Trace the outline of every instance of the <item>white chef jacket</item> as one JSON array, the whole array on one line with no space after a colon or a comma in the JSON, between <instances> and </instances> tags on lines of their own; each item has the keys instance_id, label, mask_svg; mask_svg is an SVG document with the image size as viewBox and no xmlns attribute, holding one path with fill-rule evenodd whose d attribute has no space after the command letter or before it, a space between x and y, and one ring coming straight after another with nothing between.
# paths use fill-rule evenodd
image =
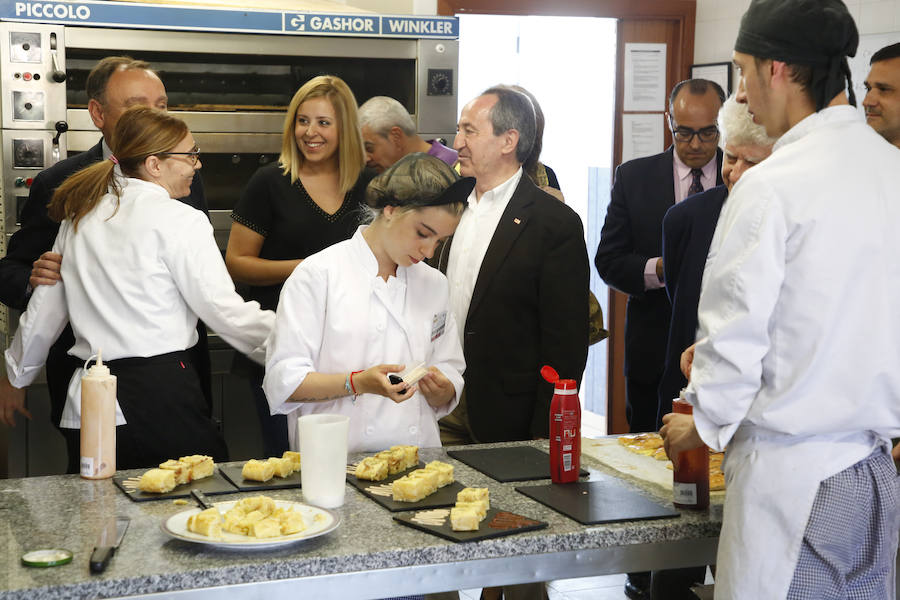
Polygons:
<instances>
[{"instance_id":1,"label":"white chef jacket","mask_svg":"<svg viewBox=\"0 0 900 600\"><path fill-rule=\"evenodd\" d=\"M441 446L437 420L450 412L458 402L463 385L464 358L453 315L449 312L448 283L443 274L423 263L397 268L397 275L386 281L378 276L378 262L362 235L365 226L359 228L351 239L336 244L305 259L285 282L279 301L275 325L267 345L266 371L263 386L273 414L288 414L290 447L298 449L296 417L319 412L350 416L348 452L379 451L398 444L437 447ZM376 394L362 394L353 401L352 395L325 402L295 403L287 400L310 372L339 373L362 370L378 364L404 364L408 367L421 363L438 368L452 383L456 392L454 400L434 410L419 391L401 404Z\"/></svg>"},{"instance_id":2,"label":"white chef jacket","mask_svg":"<svg viewBox=\"0 0 900 600\"><path fill-rule=\"evenodd\" d=\"M16 388L29 385L39 373L48 351L70 319L76 343L68 353L86 361L100 349L104 360L132 357L149 357L188 349L198 342L196 327L198 316L232 346L261 363L265 355L264 342L274 323L274 312L261 310L257 302L246 302L237 294L214 239L211 224L203 213L169 197L165 189L153 182L117 176L123 187L120 201L110 192L78 222L77 233L69 219L62 222L52 250L63 255L61 269L62 283L36 287L5 358L9 379ZM78 369L71 380L60 426L67 428L80 428L80 384L83 371ZM126 422L117 404L117 425Z\"/></svg>"},{"instance_id":3,"label":"white chef jacket","mask_svg":"<svg viewBox=\"0 0 900 600\"><path fill-rule=\"evenodd\" d=\"M728 489L717 561L716 598L735 599L785 598L797 561L804 531L820 482L861 460L900 432L900 315L895 304L900 296L900 200L900 152L867 126L853 106L825 108L798 123L778 141L770 158L743 175L725 203L707 258L698 311L699 333L687 398L694 406L694 419L701 438L716 451L728 444L725 472Z\"/></svg>"}]
</instances>

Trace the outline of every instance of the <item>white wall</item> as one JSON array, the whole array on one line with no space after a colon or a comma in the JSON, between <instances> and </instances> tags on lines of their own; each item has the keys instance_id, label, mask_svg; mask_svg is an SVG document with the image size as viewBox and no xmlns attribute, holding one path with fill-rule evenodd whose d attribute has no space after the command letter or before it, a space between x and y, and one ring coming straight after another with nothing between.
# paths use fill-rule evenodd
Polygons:
<instances>
[{"instance_id":1,"label":"white wall","mask_svg":"<svg viewBox=\"0 0 900 600\"><path fill-rule=\"evenodd\" d=\"M694 64L730 61L733 48L741 17L750 3L750 0L697 0L696 27L694 58ZM844 0L854 18L861 35L895 32L900 31L900 0Z\"/></svg>"},{"instance_id":2,"label":"white wall","mask_svg":"<svg viewBox=\"0 0 900 600\"><path fill-rule=\"evenodd\" d=\"M334 0L348 5L383 14L409 14L435 16L437 13L437 0Z\"/></svg>"}]
</instances>

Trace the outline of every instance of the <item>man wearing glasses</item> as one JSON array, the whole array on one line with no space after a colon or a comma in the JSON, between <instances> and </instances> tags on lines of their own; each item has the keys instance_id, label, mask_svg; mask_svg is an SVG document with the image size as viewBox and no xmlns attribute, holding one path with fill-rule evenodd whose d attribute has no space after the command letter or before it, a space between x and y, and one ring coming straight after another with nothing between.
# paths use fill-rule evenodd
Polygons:
<instances>
[{"instance_id":1,"label":"man wearing glasses","mask_svg":"<svg viewBox=\"0 0 900 600\"><path fill-rule=\"evenodd\" d=\"M57 163L35 176L22 212L21 228L11 237L6 256L0 260L0 302L18 310L24 311L35 285L54 285L60 278L61 255L50 252L60 225L47 217L47 206L55 190L70 175L98 161L109 158L112 153L107 143L119 118L127 108L137 105L150 106L163 110L167 109L168 100L163 83L148 63L125 56L111 56L103 59L93 68L86 80L89 113L94 124L103 134L101 140L88 150ZM71 375L77 366L66 352L75 344L71 328L67 326L48 354L46 365L47 380L51 403L51 418L55 426L59 427ZM209 357L205 327L199 322L200 338L194 349L194 365L198 370L204 393L209 403L211 399ZM60 429L66 440L68 455L67 473L79 473L80 452L79 429ZM207 205L200 177L197 173L192 179L189 195L179 200L207 214ZM185 162L195 164L198 159L197 153L190 153Z\"/></svg>"},{"instance_id":2,"label":"man wearing glasses","mask_svg":"<svg viewBox=\"0 0 900 600\"><path fill-rule=\"evenodd\" d=\"M663 216L669 208L687 197L724 183L721 178L722 152L718 147L719 134L716 122L718 112L725 99L724 91L717 83L700 79L682 81L673 88L666 117L675 143L663 153L629 161L617 167L608 210L595 260L598 273L608 285L629 295L625 331L626 413L631 432L657 431L658 388L664 368L671 307L665 288L661 246ZM649 573L630 574L624 590L631 599L649 598Z\"/></svg>"}]
</instances>

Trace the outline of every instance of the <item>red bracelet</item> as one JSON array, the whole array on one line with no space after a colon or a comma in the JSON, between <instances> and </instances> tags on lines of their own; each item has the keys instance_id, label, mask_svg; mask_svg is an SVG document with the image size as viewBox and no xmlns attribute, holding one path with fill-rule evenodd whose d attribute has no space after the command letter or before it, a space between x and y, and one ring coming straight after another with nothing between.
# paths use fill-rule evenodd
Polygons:
<instances>
[{"instance_id":1,"label":"red bracelet","mask_svg":"<svg viewBox=\"0 0 900 600\"><path fill-rule=\"evenodd\" d=\"M352 371L350 375L349 380L351 388L352 391L354 395L358 394L356 390L352 379L354 375L359 373L363 371Z\"/></svg>"}]
</instances>

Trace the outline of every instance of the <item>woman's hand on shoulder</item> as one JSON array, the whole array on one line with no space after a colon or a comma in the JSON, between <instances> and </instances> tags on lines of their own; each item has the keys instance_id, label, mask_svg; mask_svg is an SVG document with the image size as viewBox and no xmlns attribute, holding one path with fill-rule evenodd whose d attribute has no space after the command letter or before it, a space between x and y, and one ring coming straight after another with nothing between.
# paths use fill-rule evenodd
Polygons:
<instances>
[{"instance_id":1,"label":"woman's hand on shoulder","mask_svg":"<svg viewBox=\"0 0 900 600\"><path fill-rule=\"evenodd\" d=\"M409 386L402 382L393 385L388 378L388 374L401 372L405 367L404 365L390 364L380 364L369 368L361 372L354 374L352 382L357 394L371 393L386 397L397 403L407 400L415 393L417 385Z\"/></svg>"},{"instance_id":2,"label":"woman's hand on shoulder","mask_svg":"<svg viewBox=\"0 0 900 600\"><path fill-rule=\"evenodd\" d=\"M456 393L452 382L436 367L432 366L428 368L428 372L417 384L419 388L429 405L435 408L442 406L454 399Z\"/></svg>"}]
</instances>

